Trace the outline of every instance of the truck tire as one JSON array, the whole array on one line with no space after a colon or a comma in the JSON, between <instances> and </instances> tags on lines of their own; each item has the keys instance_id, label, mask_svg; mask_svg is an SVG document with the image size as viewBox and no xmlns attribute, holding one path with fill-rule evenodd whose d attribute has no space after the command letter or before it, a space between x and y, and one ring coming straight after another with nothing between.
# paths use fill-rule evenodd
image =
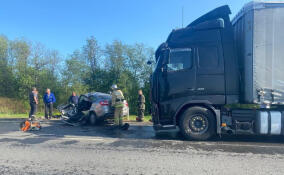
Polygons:
<instances>
[{"instance_id":1,"label":"truck tire","mask_svg":"<svg viewBox=\"0 0 284 175\"><path fill-rule=\"evenodd\" d=\"M187 108L189 109L185 110L181 117L179 121L179 127L182 134L186 139L191 140L206 140L210 138L215 135L216 131L216 125L215 118L212 112L206 108L202 107L194 106L196 107Z\"/></svg>"},{"instance_id":2,"label":"truck tire","mask_svg":"<svg viewBox=\"0 0 284 175\"><path fill-rule=\"evenodd\" d=\"M92 112L93 113L90 113L89 119L89 123L94 126L95 125L97 124L97 118L96 114Z\"/></svg>"}]
</instances>

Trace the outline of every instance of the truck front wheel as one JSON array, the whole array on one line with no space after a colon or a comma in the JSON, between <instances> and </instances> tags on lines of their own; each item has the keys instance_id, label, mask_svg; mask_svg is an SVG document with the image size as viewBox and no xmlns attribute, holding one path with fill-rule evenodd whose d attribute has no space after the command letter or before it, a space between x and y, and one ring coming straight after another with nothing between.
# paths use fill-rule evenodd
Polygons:
<instances>
[{"instance_id":1,"label":"truck front wheel","mask_svg":"<svg viewBox=\"0 0 284 175\"><path fill-rule=\"evenodd\" d=\"M179 127L181 132L186 139L201 140L206 140L210 138L214 135L215 135L216 127L215 117L211 111L203 107L191 107L184 111L179 121Z\"/></svg>"}]
</instances>

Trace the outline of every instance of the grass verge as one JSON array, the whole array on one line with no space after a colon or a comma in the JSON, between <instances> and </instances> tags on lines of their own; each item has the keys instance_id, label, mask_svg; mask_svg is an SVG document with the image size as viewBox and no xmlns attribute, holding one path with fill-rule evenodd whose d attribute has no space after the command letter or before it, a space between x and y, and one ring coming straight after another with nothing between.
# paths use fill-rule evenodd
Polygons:
<instances>
[{"instance_id":1,"label":"grass verge","mask_svg":"<svg viewBox=\"0 0 284 175\"><path fill-rule=\"evenodd\" d=\"M136 117L138 116L135 115L130 115L129 117L129 121L136 121ZM153 118L149 115L145 116L144 117L144 121L149 121ZM126 116L124 119L125 120L127 120Z\"/></svg>"},{"instance_id":2,"label":"grass verge","mask_svg":"<svg viewBox=\"0 0 284 175\"><path fill-rule=\"evenodd\" d=\"M28 114L5 114L1 113L0 116L0 118L28 118Z\"/></svg>"},{"instance_id":3,"label":"grass verge","mask_svg":"<svg viewBox=\"0 0 284 175\"><path fill-rule=\"evenodd\" d=\"M18 114L4 113L0 113L0 118L28 118L29 114L27 113ZM40 118L44 117L44 113L37 113L36 117L39 118ZM57 112L55 112L54 115L59 115L59 113Z\"/></svg>"}]
</instances>

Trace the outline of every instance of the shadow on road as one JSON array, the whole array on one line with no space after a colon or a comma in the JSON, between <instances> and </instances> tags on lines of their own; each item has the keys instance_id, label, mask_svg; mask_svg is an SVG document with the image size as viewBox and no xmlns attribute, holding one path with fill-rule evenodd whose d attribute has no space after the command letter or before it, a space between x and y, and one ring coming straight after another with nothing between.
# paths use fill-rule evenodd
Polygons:
<instances>
[{"instance_id":1,"label":"shadow on road","mask_svg":"<svg viewBox=\"0 0 284 175\"><path fill-rule=\"evenodd\" d=\"M116 139L109 146L126 146L138 148L156 147L173 148L173 144L176 149L186 149L190 146L197 150L204 150L208 151L213 150L220 150L232 152L239 152L246 153L248 152L255 153L256 151L255 147L260 147L265 146L261 150L271 154L275 152L268 147L275 146L279 147L277 151L284 154L284 137L279 137L272 136L268 137L260 136L228 136L216 137L213 139L205 142L189 141L185 141L178 131L167 132L163 131L156 134L153 129L151 123L130 123L130 127L128 131L120 131L107 124L96 126L72 126L65 124L58 120L45 121L41 122L43 126L42 130L24 133L19 130L19 124L21 120L15 120L0 119L0 136L2 135L0 142L15 142L18 144L40 144L52 140L56 140L67 137L77 137L100 138L106 139L109 138ZM62 142L65 145L71 145L77 143L76 139ZM8 137L12 132L14 137ZM25 137L27 136L33 136L31 137Z\"/></svg>"}]
</instances>

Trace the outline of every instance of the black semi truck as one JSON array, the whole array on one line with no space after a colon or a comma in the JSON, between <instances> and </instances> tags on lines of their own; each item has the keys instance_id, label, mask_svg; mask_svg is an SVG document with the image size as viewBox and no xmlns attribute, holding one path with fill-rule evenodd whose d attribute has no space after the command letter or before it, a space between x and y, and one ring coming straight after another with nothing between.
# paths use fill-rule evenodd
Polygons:
<instances>
[{"instance_id":1,"label":"black semi truck","mask_svg":"<svg viewBox=\"0 0 284 175\"><path fill-rule=\"evenodd\" d=\"M172 31L165 42L160 45L155 54L156 66L151 78L151 88L152 118L155 130L173 129L178 127L185 138L196 140L206 140L215 135L228 134L278 135L284 135L284 8L284 3L262 2L252 2L245 5L232 21L228 18L231 12L228 6L223 6L215 9L197 19L186 27Z\"/></svg>"}]
</instances>

